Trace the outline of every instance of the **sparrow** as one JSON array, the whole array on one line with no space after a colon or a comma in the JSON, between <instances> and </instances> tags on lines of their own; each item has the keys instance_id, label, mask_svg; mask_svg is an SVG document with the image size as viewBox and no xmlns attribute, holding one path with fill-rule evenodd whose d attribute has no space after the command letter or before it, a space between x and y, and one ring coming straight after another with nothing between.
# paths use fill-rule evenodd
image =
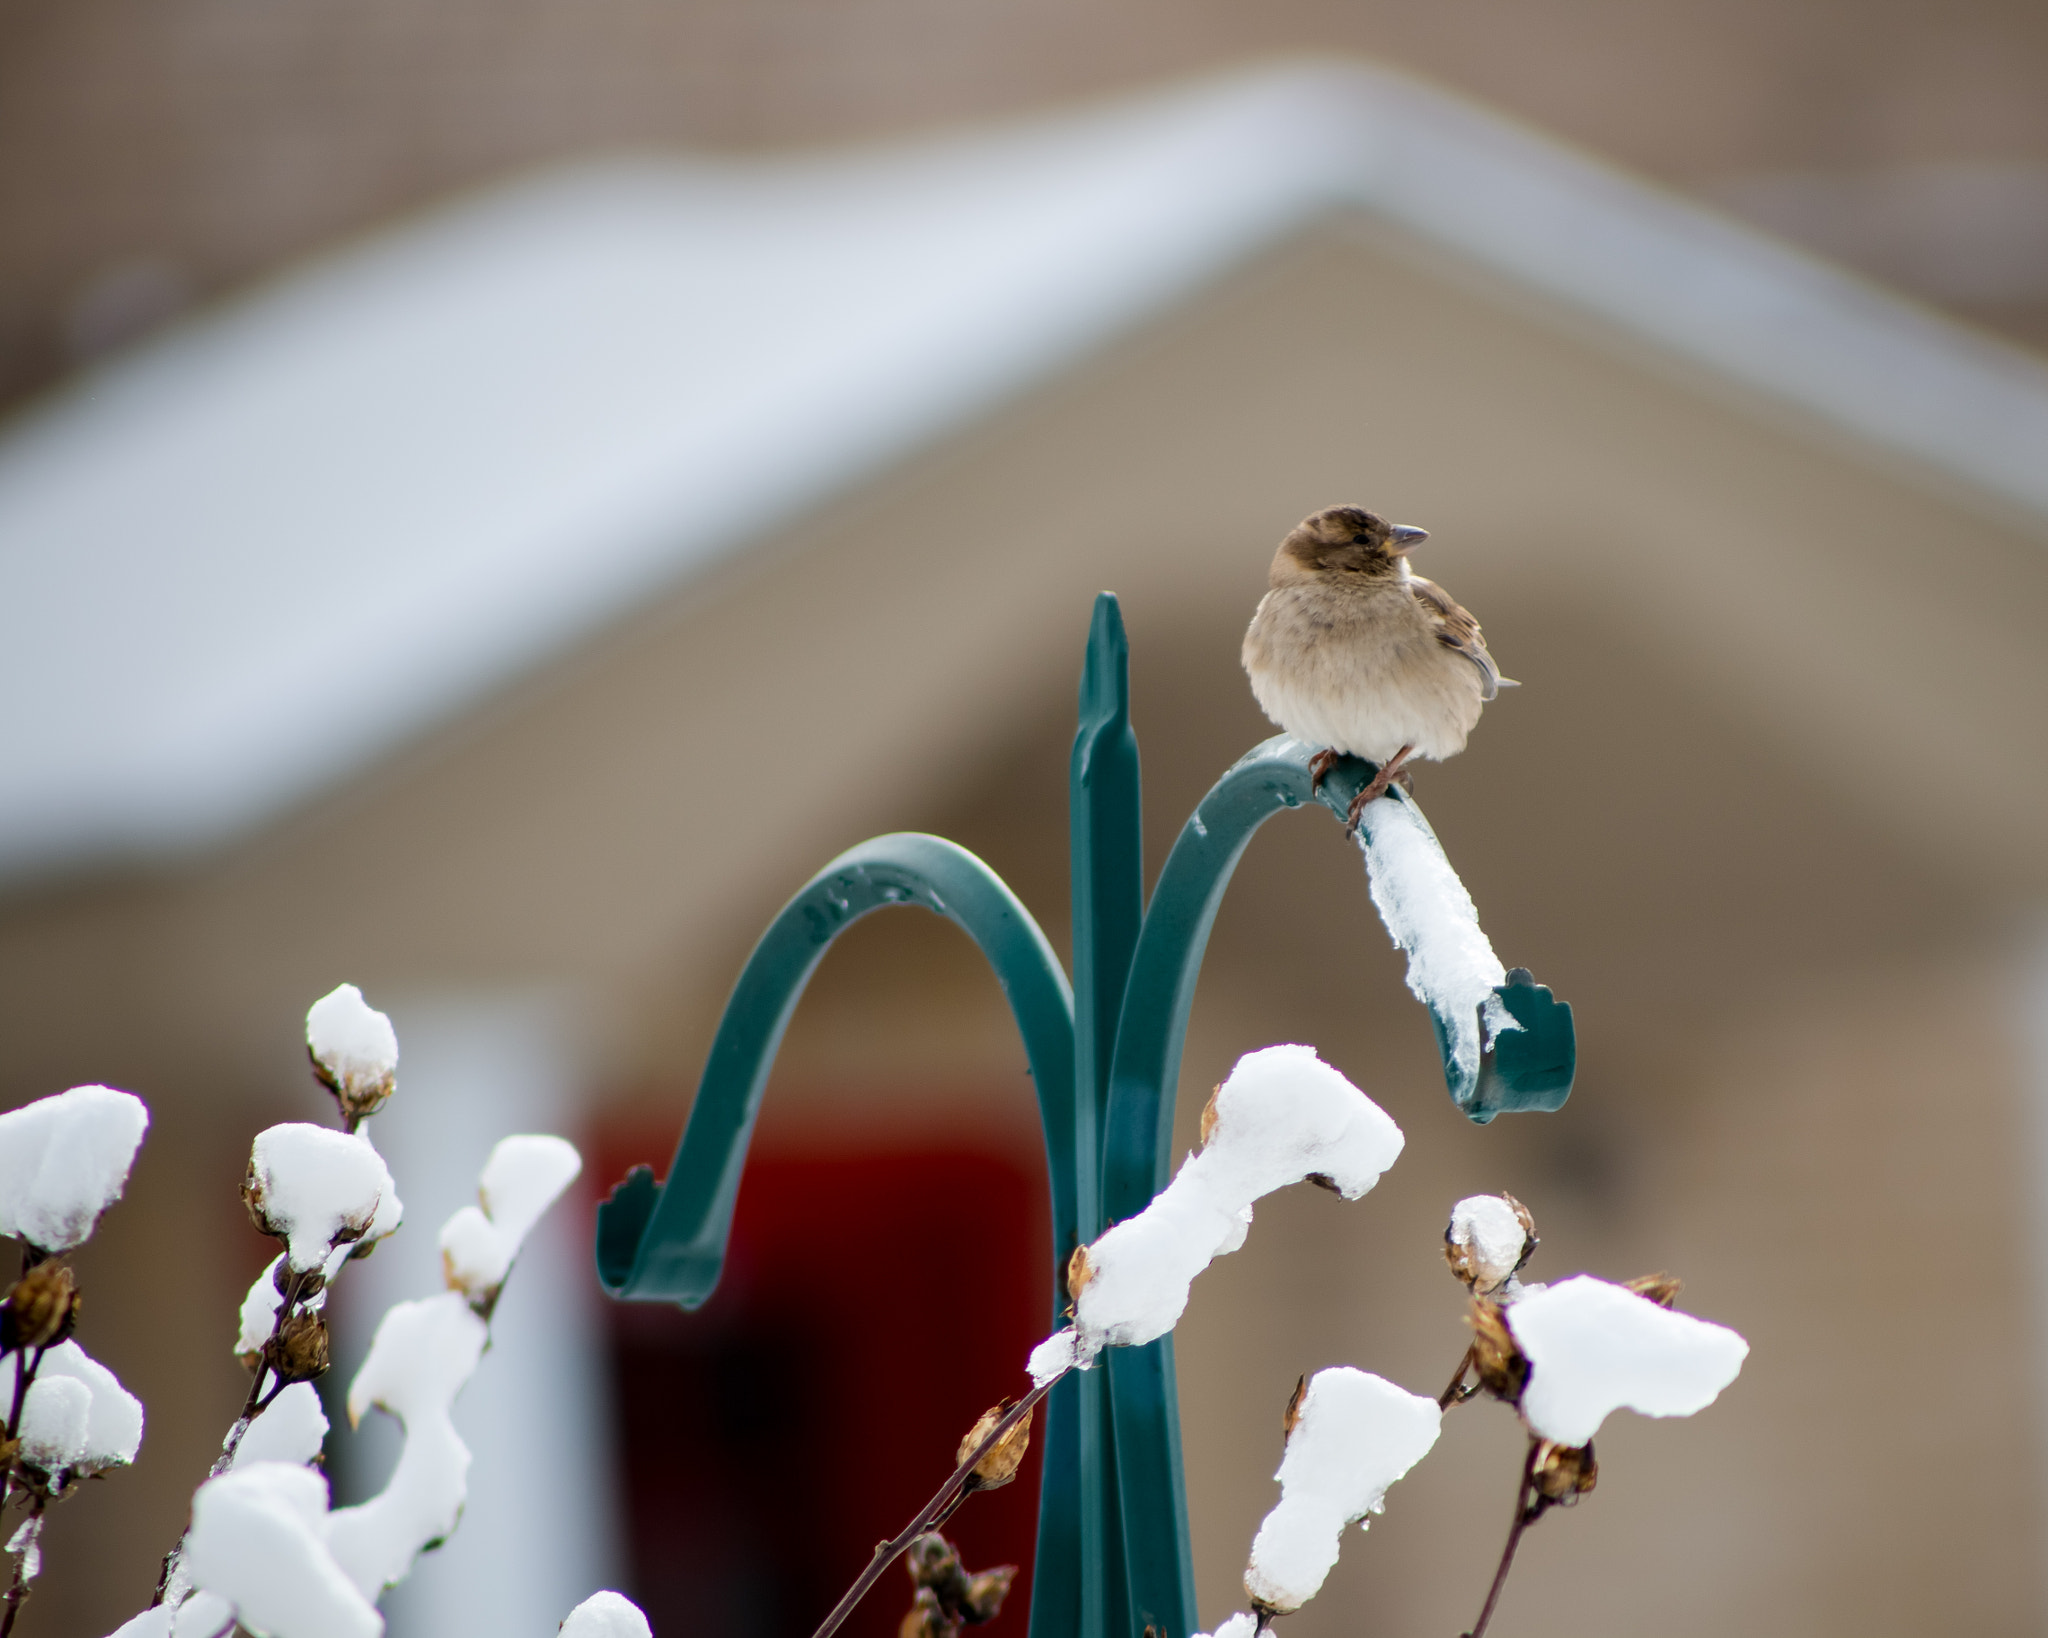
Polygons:
<instances>
[{"instance_id":1,"label":"sparrow","mask_svg":"<svg viewBox=\"0 0 2048 1638\"><path fill-rule=\"evenodd\" d=\"M1311 763L1316 788L1340 755L1356 755L1377 765L1375 776L1351 804L1348 821L1354 830L1365 805L1381 796L1413 757L1441 760L1462 750L1484 704L1515 683L1501 676L1474 618L1435 583L1412 573L1406 554L1427 537L1426 529L1393 524L1357 506L1321 510L1302 521L1280 543L1269 570L1269 589L1256 609L1243 643L1242 658L1255 698L1270 720L1294 737L1323 748Z\"/></svg>"}]
</instances>

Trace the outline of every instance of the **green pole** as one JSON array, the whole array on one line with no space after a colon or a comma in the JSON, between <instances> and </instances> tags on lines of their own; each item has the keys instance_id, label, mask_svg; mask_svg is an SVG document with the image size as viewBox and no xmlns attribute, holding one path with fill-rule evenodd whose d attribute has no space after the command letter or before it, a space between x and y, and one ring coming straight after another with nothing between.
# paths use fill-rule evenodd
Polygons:
<instances>
[{"instance_id":1,"label":"green pole","mask_svg":"<svg viewBox=\"0 0 2048 1638\"><path fill-rule=\"evenodd\" d=\"M808 979L836 936L863 916L890 905L916 905L961 925L988 958L1009 1001L1031 1065L1044 1135L1053 1223L1053 1324L1062 1321L1065 1258L1109 1224L1139 1212L1168 1178L1174 1090L1198 970L1223 892L1254 831L1277 811L1319 802L1340 816L1374 768L1347 757L1311 792L1310 748L1284 736L1264 742L1225 773L1187 822L1144 906L1138 756L1129 710L1127 643L1115 597L1097 598L1082 675L1079 726L1069 767L1075 987L1026 909L985 863L945 839L907 832L873 839L836 858L786 904L753 950L725 1009L665 1184L638 1166L598 1209L598 1276L614 1297L700 1306L713 1291L722 1267L747 1149L776 1051ZM1197 1628L1171 1337L1142 1348L1108 1350L1101 1369L1069 1375L1049 1396L1040 1435L1045 1450L1029 1638L1137 1638L1150 1625L1164 1638L1185 1638ZM1571 1011L1519 968L1495 991L1517 1028L1500 1034L1475 1073L1454 1064L1447 1019L1433 1017L1451 1097L1477 1123L1508 1110L1556 1109L1569 1094L1576 1057Z\"/></svg>"}]
</instances>

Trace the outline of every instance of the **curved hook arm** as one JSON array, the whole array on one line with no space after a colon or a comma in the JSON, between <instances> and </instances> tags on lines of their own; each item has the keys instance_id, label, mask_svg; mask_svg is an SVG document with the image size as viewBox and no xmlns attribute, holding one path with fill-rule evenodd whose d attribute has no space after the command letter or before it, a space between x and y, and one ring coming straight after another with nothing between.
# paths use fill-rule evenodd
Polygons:
<instances>
[{"instance_id":1,"label":"curved hook arm","mask_svg":"<svg viewBox=\"0 0 2048 1638\"><path fill-rule=\"evenodd\" d=\"M1103 1147L1101 1210L1107 1224L1135 1215L1165 1183L1170 1163L1173 1098L1195 986L1209 934L1230 878L1257 828L1276 813L1317 799L1341 817L1376 768L1360 759L1342 758L1312 792L1311 748L1284 734L1260 744L1224 774L1191 816L1165 863L1145 917L1126 988L1112 1064ZM1147 1346L1108 1349L1106 1358L1119 1490L1123 1496L1155 1498L1166 1504L1122 1509L1129 1631L1151 1625L1170 1638L1183 1638L1197 1626L1171 1335ZM1519 969L1496 993L1521 1027L1504 1033L1475 1076L1455 1066L1443 1021L1435 1021L1453 1097L1478 1122L1502 1108L1556 1108L1570 1091L1573 1056L1570 1012ZM1397 786L1380 799L1413 803Z\"/></svg>"},{"instance_id":2,"label":"curved hook arm","mask_svg":"<svg viewBox=\"0 0 2048 1638\"><path fill-rule=\"evenodd\" d=\"M746 1152L776 1052L803 989L831 942L862 916L895 903L919 905L956 923L974 939L996 972L1024 1040L1046 1136L1056 1246L1074 1233L1074 1032L1072 992L1052 948L1022 903L984 863L954 843L926 834L900 833L873 839L839 856L788 902L754 949L726 1007L666 1182L658 1187L649 1168L637 1167L598 1210L598 1275L613 1296L698 1307L711 1295L721 1272Z\"/></svg>"}]
</instances>

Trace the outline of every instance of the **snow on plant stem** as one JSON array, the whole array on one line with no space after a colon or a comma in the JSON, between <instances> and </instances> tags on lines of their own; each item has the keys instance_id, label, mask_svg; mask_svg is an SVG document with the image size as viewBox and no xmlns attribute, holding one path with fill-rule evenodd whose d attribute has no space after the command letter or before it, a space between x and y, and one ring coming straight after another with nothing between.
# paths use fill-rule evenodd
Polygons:
<instances>
[{"instance_id":1,"label":"snow on plant stem","mask_svg":"<svg viewBox=\"0 0 2048 1638\"><path fill-rule=\"evenodd\" d=\"M445 1292L424 1300L397 1303L380 1320L369 1353L349 1390L348 1409L352 1427L374 1406L398 1418L406 1436L401 1456L384 1490L367 1502L334 1513L330 1538L335 1557L355 1584L372 1596L405 1577L419 1551L454 1530L466 1498L470 1453L452 1423L452 1403L475 1370L488 1340L488 1327L460 1292Z\"/></svg>"},{"instance_id":2,"label":"snow on plant stem","mask_svg":"<svg viewBox=\"0 0 2048 1638\"><path fill-rule=\"evenodd\" d=\"M209 1480L197 1493L183 1562L197 1587L231 1606L234 1622L263 1638L378 1638L385 1624L370 1599L341 1571L326 1542L332 1523L326 1478L306 1467L283 1462L258 1462ZM187 1623L180 1620L172 1630L182 1636Z\"/></svg>"},{"instance_id":3,"label":"snow on plant stem","mask_svg":"<svg viewBox=\"0 0 2048 1638\"><path fill-rule=\"evenodd\" d=\"M138 1452L144 1428L144 1405L124 1388L112 1371L89 1356L75 1341L67 1340L45 1350L25 1404L33 1405L39 1395L68 1383L82 1389L86 1396L86 1419L77 1449L67 1462L38 1464L47 1467L61 1467L73 1475L85 1476L133 1463Z\"/></svg>"},{"instance_id":4,"label":"snow on plant stem","mask_svg":"<svg viewBox=\"0 0 2048 1638\"><path fill-rule=\"evenodd\" d=\"M312 1382L297 1382L286 1387L251 1422L233 1452L230 1470L270 1460L305 1466L320 1458L330 1426Z\"/></svg>"},{"instance_id":5,"label":"snow on plant stem","mask_svg":"<svg viewBox=\"0 0 2048 1638\"><path fill-rule=\"evenodd\" d=\"M82 1381L60 1377L43 1380L39 1375L24 1397L16 1431L22 1459L48 1472L66 1471L82 1458L86 1448L92 1401L91 1389Z\"/></svg>"},{"instance_id":6,"label":"snow on plant stem","mask_svg":"<svg viewBox=\"0 0 2048 1638\"><path fill-rule=\"evenodd\" d=\"M358 1587L371 1597L405 1577L419 1553L454 1530L466 1499L470 1454L451 1421L453 1402L474 1371L489 1340L488 1314L525 1234L581 1171L581 1160L573 1146L558 1138L520 1135L500 1140L483 1168L479 1195L502 1216L502 1222L471 1207L454 1214L443 1228L444 1272L451 1289L428 1299L394 1305L378 1325L368 1355L350 1387L347 1404L352 1425L375 1406L400 1420L406 1440L391 1478L379 1496L332 1514L327 1538L337 1560ZM448 1260L449 1231L474 1213L497 1238L503 1261L487 1285L476 1284L477 1269Z\"/></svg>"},{"instance_id":7,"label":"snow on plant stem","mask_svg":"<svg viewBox=\"0 0 2048 1638\"><path fill-rule=\"evenodd\" d=\"M324 1481L314 1490L293 1478L319 1455L328 1425L310 1382L295 1383L230 1433L222 1468L195 1496L192 1529L167 1566L166 1601L122 1627L114 1638L212 1638L231 1623L274 1638L356 1638L382 1632L373 1601L410 1571L419 1554L454 1532L466 1500L470 1453L452 1424L452 1406L489 1345L489 1308L527 1232L581 1170L580 1155L559 1137L513 1136L495 1146L480 1179L480 1196L493 1216L468 1207L498 1239L495 1283L473 1291L443 1264L451 1289L421 1301L397 1303L383 1316L347 1399L352 1424L375 1406L398 1418L406 1438L397 1464L382 1492L361 1505L328 1511ZM303 1611L279 1613L268 1601L275 1589L260 1566L234 1546L235 1530L244 1530L317 1592ZM258 1278L243 1306L240 1352L267 1339L278 1279L290 1262L280 1258ZM315 1240L344 1199L360 1217L364 1198L330 1182L305 1200L300 1216ZM335 1143L375 1156L362 1137L309 1127L331 1143L305 1146L316 1157L342 1155ZM279 1167L271 1164L263 1200L271 1206L279 1199ZM202 1554L201 1529L208 1518L217 1522ZM259 1140L259 1148L274 1163L280 1150ZM303 1305L317 1308L325 1289ZM361 1625L358 1605L375 1625Z\"/></svg>"},{"instance_id":8,"label":"snow on plant stem","mask_svg":"<svg viewBox=\"0 0 2048 1638\"><path fill-rule=\"evenodd\" d=\"M1277 1478L1282 1487L1282 1501L1266 1516L1254 1541L1243 1584L1256 1606L1279 1615L1297 1610L1317 1593L1338 1557L1343 1526L1383 1510L1386 1491L1428 1453L1437 1439L1442 1415L1435 1401L1406 1391L1377 1376L1349 1367L1336 1367L1316 1373L1299 1402Z\"/></svg>"},{"instance_id":9,"label":"snow on plant stem","mask_svg":"<svg viewBox=\"0 0 2048 1638\"><path fill-rule=\"evenodd\" d=\"M1492 990L1505 982L1506 971L1479 924L1474 904L1426 821L1413 804L1391 794L1364 807L1356 835L1366 863L1371 897L1395 946L1408 954L1407 985L1449 1028L1454 1062L1468 1075L1477 1074L1483 1049L1500 1030L1520 1027L1507 1014Z\"/></svg>"},{"instance_id":10,"label":"snow on plant stem","mask_svg":"<svg viewBox=\"0 0 2048 1638\"><path fill-rule=\"evenodd\" d=\"M1526 1295L1504 1311L1507 1323L1531 1367L1520 1409L1534 1432L1563 1446L1582 1447L1589 1443L1608 1414L1623 1406L1652 1417L1688 1416L1707 1406L1735 1379L1749 1350L1746 1341L1731 1329L1666 1309L1620 1286L1581 1274Z\"/></svg>"},{"instance_id":11,"label":"snow on plant stem","mask_svg":"<svg viewBox=\"0 0 2048 1638\"><path fill-rule=\"evenodd\" d=\"M1241 1057L1204 1114L1203 1147L1187 1159L1167 1187L1139 1214L1110 1228L1076 1257L1069 1279L1076 1306L1074 1327L1049 1339L1032 1354L1030 1374L1041 1385L1072 1365L1087 1365L1103 1345L1141 1345L1169 1332L1185 1310L1192 1281L1215 1257L1237 1250L1247 1236L1255 1200L1281 1187L1315 1177L1349 1200L1367 1193L1401 1152L1404 1138L1391 1118L1308 1046L1280 1044Z\"/></svg>"},{"instance_id":12,"label":"snow on plant stem","mask_svg":"<svg viewBox=\"0 0 2048 1638\"><path fill-rule=\"evenodd\" d=\"M306 1045L320 1079L334 1092L351 1129L392 1095L399 1055L396 1034L388 1016L370 1007L354 984L343 984L313 1004L306 1015Z\"/></svg>"},{"instance_id":13,"label":"snow on plant stem","mask_svg":"<svg viewBox=\"0 0 2048 1638\"><path fill-rule=\"evenodd\" d=\"M1446 1255L1454 1274L1477 1295L1495 1294L1506 1287L1518 1296L1521 1288L1509 1284L1534 1247L1533 1223L1526 1209L1508 1195L1484 1195L1465 1198L1455 1204L1445 1233Z\"/></svg>"},{"instance_id":14,"label":"snow on plant stem","mask_svg":"<svg viewBox=\"0 0 2048 1638\"><path fill-rule=\"evenodd\" d=\"M69 1251L89 1238L102 1212L120 1197L149 1118L141 1099L101 1085L78 1086L0 1115L0 1235L18 1238L45 1252Z\"/></svg>"},{"instance_id":15,"label":"snow on plant stem","mask_svg":"<svg viewBox=\"0 0 2048 1638\"><path fill-rule=\"evenodd\" d=\"M617 1592L608 1590L596 1593L575 1608L559 1628L560 1638L652 1638L650 1626L644 1614L629 1600Z\"/></svg>"},{"instance_id":16,"label":"snow on plant stem","mask_svg":"<svg viewBox=\"0 0 2048 1638\"><path fill-rule=\"evenodd\" d=\"M487 1313L527 1233L546 1209L581 1172L581 1157L573 1146L557 1136L521 1135L505 1138L494 1149L479 1180L480 1205L461 1208L443 1226L439 1241L447 1284L467 1295L471 1303Z\"/></svg>"},{"instance_id":17,"label":"snow on plant stem","mask_svg":"<svg viewBox=\"0 0 2048 1638\"><path fill-rule=\"evenodd\" d=\"M323 1266L336 1248L357 1242L376 1226L386 1200L397 1202L395 1186L381 1158L364 1138L308 1124L290 1123L268 1128L253 1143L244 1190L250 1212L262 1231L285 1241L288 1267L299 1274Z\"/></svg>"}]
</instances>

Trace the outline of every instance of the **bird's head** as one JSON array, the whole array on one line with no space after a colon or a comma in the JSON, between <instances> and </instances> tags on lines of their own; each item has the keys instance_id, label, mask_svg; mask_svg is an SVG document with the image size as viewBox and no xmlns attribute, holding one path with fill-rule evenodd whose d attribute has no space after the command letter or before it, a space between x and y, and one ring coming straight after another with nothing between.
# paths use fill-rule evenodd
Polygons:
<instances>
[{"instance_id":1,"label":"bird's head","mask_svg":"<svg viewBox=\"0 0 2048 1638\"><path fill-rule=\"evenodd\" d=\"M1275 573L1338 574L1393 578L1401 573L1401 558L1428 535L1426 529L1389 523L1376 514L1355 506L1340 506L1319 511L1299 523L1282 541L1274 565Z\"/></svg>"}]
</instances>

